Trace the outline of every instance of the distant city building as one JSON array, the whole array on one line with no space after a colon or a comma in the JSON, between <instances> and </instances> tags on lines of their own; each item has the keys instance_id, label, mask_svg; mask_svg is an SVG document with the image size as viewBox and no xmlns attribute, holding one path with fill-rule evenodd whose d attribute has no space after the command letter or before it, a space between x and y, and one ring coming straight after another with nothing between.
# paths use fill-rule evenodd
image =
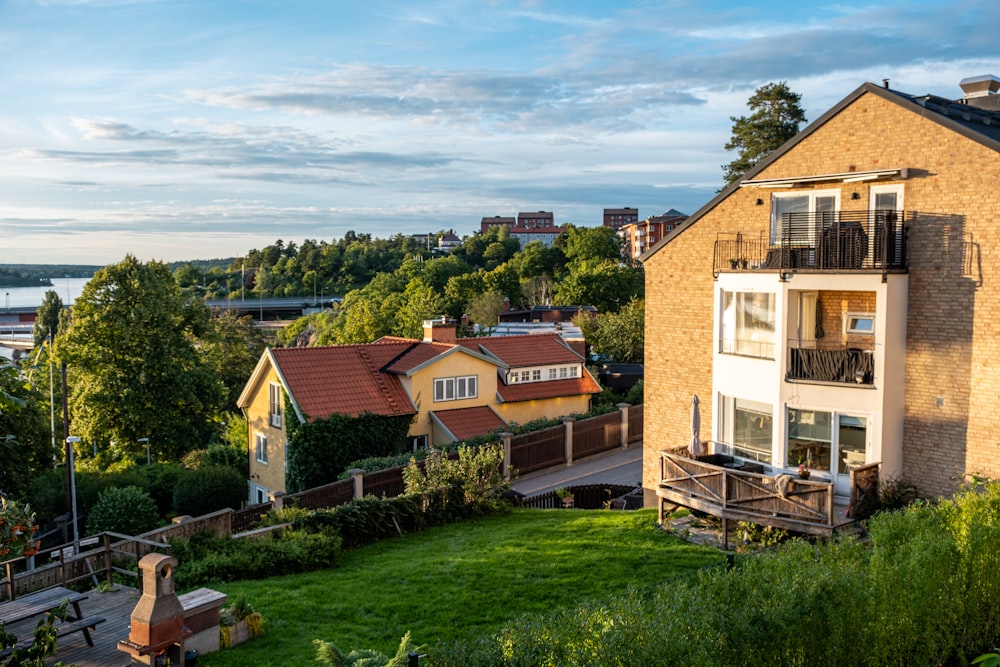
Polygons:
<instances>
[{"instance_id":1,"label":"distant city building","mask_svg":"<svg viewBox=\"0 0 1000 667\"><path fill-rule=\"evenodd\" d=\"M638 210L635 208L626 207L624 208L605 208L603 216L603 225L618 230L624 225L638 222Z\"/></svg>"},{"instance_id":2,"label":"distant city building","mask_svg":"<svg viewBox=\"0 0 1000 667\"><path fill-rule=\"evenodd\" d=\"M678 225L687 219L686 215L673 208L661 215L651 216L642 221L623 225L617 232L625 239L624 251L631 259L636 259L669 233Z\"/></svg>"},{"instance_id":3,"label":"distant city building","mask_svg":"<svg viewBox=\"0 0 1000 667\"><path fill-rule=\"evenodd\" d=\"M549 248L564 230L554 225L554 216L552 212L539 211L530 213L519 213L517 218L506 216L483 217L481 221L481 233L485 234L493 227L505 226L509 229L511 237L515 238L520 242L522 247L533 241L539 241Z\"/></svg>"}]
</instances>

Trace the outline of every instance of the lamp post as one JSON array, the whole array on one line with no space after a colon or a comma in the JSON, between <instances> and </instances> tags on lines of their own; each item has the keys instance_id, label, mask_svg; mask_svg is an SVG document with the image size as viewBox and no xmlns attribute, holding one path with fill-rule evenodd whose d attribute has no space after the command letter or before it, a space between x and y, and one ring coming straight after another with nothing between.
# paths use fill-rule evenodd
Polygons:
<instances>
[{"instance_id":1,"label":"lamp post","mask_svg":"<svg viewBox=\"0 0 1000 667\"><path fill-rule=\"evenodd\" d=\"M75 480L75 444L81 441L81 438L74 436L70 436L66 438L68 458L68 463L70 471L71 487L71 515L73 527L73 537L74 555L79 554L78 514L77 516L77 498Z\"/></svg>"},{"instance_id":2,"label":"lamp post","mask_svg":"<svg viewBox=\"0 0 1000 667\"><path fill-rule=\"evenodd\" d=\"M141 444L145 444L146 449L147 461L147 465L151 465L151 457L150 452L149 437L138 438L138 442Z\"/></svg>"}]
</instances>

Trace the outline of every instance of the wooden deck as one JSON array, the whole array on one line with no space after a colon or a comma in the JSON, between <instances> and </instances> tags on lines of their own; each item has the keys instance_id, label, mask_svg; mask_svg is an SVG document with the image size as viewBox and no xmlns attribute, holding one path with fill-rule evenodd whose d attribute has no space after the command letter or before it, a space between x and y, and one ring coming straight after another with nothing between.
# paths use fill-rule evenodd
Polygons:
<instances>
[{"instance_id":1,"label":"wooden deck","mask_svg":"<svg viewBox=\"0 0 1000 667\"><path fill-rule=\"evenodd\" d=\"M57 661L82 667L125 667L131 664L129 656L117 649L117 642L128 637L131 614L139 598L139 592L132 587L118 586L105 594L93 589L81 604L81 611L87 616L100 616L107 620L90 632L95 646L88 646L82 633L76 633L59 639L55 656L48 659L46 664L53 664ZM31 637L39 617L10 625L6 629L20 639Z\"/></svg>"},{"instance_id":2,"label":"wooden deck","mask_svg":"<svg viewBox=\"0 0 1000 667\"><path fill-rule=\"evenodd\" d=\"M831 483L736 470L691 458L675 452L661 451L661 480L656 490L659 500L660 521L672 511L668 506L690 508L721 518L725 525L728 520L743 521L814 535L829 535L856 522L856 518L849 515L849 503L836 501Z\"/></svg>"}]
</instances>

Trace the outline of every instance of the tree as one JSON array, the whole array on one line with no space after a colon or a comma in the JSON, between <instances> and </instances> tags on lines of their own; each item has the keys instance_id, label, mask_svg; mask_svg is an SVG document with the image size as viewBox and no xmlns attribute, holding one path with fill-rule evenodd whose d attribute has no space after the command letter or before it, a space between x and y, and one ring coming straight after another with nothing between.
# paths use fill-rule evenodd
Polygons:
<instances>
[{"instance_id":1,"label":"tree","mask_svg":"<svg viewBox=\"0 0 1000 667\"><path fill-rule=\"evenodd\" d=\"M643 363L644 323L644 301L633 300L622 308L619 312L601 313L595 318L584 315L578 319L593 352L607 362L618 363Z\"/></svg>"},{"instance_id":2,"label":"tree","mask_svg":"<svg viewBox=\"0 0 1000 667\"><path fill-rule=\"evenodd\" d=\"M614 312L634 298L641 298L643 291L643 275L641 271L612 260L589 260L574 265L570 272L558 285L553 303L557 305L593 305L601 312Z\"/></svg>"},{"instance_id":3,"label":"tree","mask_svg":"<svg viewBox=\"0 0 1000 667\"><path fill-rule=\"evenodd\" d=\"M57 355L68 364L70 375L70 403L73 434L90 443L115 443L120 456L139 458L146 453L140 438L149 438L150 449L158 459L175 460L191 449L200 448L210 440L217 427L213 419L221 407L222 385L211 367L202 360L196 348L197 339L210 327L210 317L204 304L182 294L167 265L154 261L144 264L129 254L122 262L104 267L88 282L73 308L70 327L57 339Z\"/></svg>"},{"instance_id":4,"label":"tree","mask_svg":"<svg viewBox=\"0 0 1000 667\"><path fill-rule=\"evenodd\" d=\"M499 320L499 314L504 311L505 301L505 295L496 291L487 291L473 298L467 306L466 311L471 321L485 328L492 328L496 326Z\"/></svg>"},{"instance_id":5,"label":"tree","mask_svg":"<svg viewBox=\"0 0 1000 667\"><path fill-rule=\"evenodd\" d=\"M53 457L49 428L49 416L36 389L29 383L18 367L12 364L0 365L0 496L16 499L26 499L31 489L33 478L42 471L51 469Z\"/></svg>"},{"instance_id":6,"label":"tree","mask_svg":"<svg viewBox=\"0 0 1000 667\"><path fill-rule=\"evenodd\" d=\"M201 356L222 383L224 393L223 404L225 410L235 410L238 397L265 348L264 337L260 329L254 326L252 316L236 317L229 312L212 319L208 331L201 337Z\"/></svg>"},{"instance_id":7,"label":"tree","mask_svg":"<svg viewBox=\"0 0 1000 667\"><path fill-rule=\"evenodd\" d=\"M563 249L566 258L570 264L577 264L587 261L597 261L604 260L619 261L622 257L622 240L611 227L602 226L594 227L576 227L568 224Z\"/></svg>"},{"instance_id":8,"label":"tree","mask_svg":"<svg viewBox=\"0 0 1000 667\"><path fill-rule=\"evenodd\" d=\"M791 91L785 82L767 84L757 89L748 101L748 106L753 113L748 117L729 117L733 121L732 136L725 146L726 150L738 150L738 158L723 167L726 184L732 184L768 155L798 133L800 124L807 122L800 104L801 95Z\"/></svg>"},{"instance_id":9,"label":"tree","mask_svg":"<svg viewBox=\"0 0 1000 667\"><path fill-rule=\"evenodd\" d=\"M35 346L41 346L50 336L54 339L64 324L63 303L57 292L53 290L47 290L42 303L36 311L36 320L34 326L34 340Z\"/></svg>"}]
</instances>

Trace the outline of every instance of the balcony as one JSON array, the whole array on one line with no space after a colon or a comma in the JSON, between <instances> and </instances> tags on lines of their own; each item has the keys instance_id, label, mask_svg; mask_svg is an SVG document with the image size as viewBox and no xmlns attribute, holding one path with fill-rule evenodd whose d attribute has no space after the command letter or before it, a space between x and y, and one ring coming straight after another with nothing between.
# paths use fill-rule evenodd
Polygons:
<instances>
[{"instance_id":1,"label":"balcony","mask_svg":"<svg viewBox=\"0 0 1000 667\"><path fill-rule=\"evenodd\" d=\"M906 233L911 214L905 211L879 210L875 211L836 211L809 213L788 213L782 217L773 242L766 231L758 234L721 233L715 242L713 258L713 274L716 278L720 272L751 270L785 273L796 271L863 272L906 272Z\"/></svg>"},{"instance_id":2,"label":"balcony","mask_svg":"<svg viewBox=\"0 0 1000 667\"><path fill-rule=\"evenodd\" d=\"M788 369L786 375L786 380L835 383L839 384L858 385L870 387L874 385L874 352L853 348L836 350L814 349L790 347Z\"/></svg>"}]
</instances>

